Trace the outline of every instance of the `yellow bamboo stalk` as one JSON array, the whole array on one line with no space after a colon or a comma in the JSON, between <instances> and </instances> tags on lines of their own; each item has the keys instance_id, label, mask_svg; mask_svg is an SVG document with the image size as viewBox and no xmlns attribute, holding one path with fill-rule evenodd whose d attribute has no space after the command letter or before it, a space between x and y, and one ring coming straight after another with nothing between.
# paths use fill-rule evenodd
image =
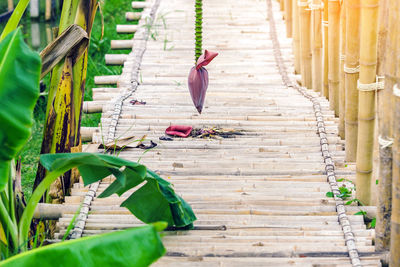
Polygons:
<instances>
[{"instance_id":1,"label":"yellow bamboo stalk","mask_svg":"<svg viewBox=\"0 0 400 267\"><path fill-rule=\"evenodd\" d=\"M10 11L14 9L14 5L13 0L8 0L8 11Z\"/></svg>"},{"instance_id":2,"label":"yellow bamboo stalk","mask_svg":"<svg viewBox=\"0 0 400 267\"><path fill-rule=\"evenodd\" d=\"M388 74L385 78L385 89L378 92L378 126L380 139L389 141L393 138L392 131L392 90L394 83L395 67L398 48L394 37L399 33L397 26L400 22L397 15L393 15L393 11L397 4L397 0L380 0L379 25L378 56L378 62L377 71L379 76ZM390 225L392 206L392 147L380 145L379 152L379 170L378 177L379 181L377 199L377 217L375 245L377 251L384 251L389 249L390 245ZM391 38L387 38L389 24L391 31Z\"/></svg>"},{"instance_id":3,"label":"yellow bamboo stalk","mask_svg":"<svg viewBox=\"0 0 400 267\"><path fill-rule=\"evenodd\" d=\"M323 83L322 78L323 80L322 67L322 50L323 46L322 39L322 9L321 0L313 0L310 6L311 10L312 38L312 88L316 91L323 93Z\"/></svg>"},{"instance_id":4,"label":"yellow bamboo stalk","mask_svg":"<svg viewBox=\"0 0 400 267\"><path fill-rule=\"evenodd\" d=\"M393 89L393 133L394 137L393 152L393 159L392 204L391 228L390 257L390 261L389 266L400 266L400 57L399 59L400 50L399 46L400 42L400 26L398 22L395 26L396 29L395 34L397 45L396 69L396 73L395 77L397 81L397 85ZM398 21L400 13L400 7L397 1L392 6L393 2L391 1L391 6L394 11L389 17L393 17ZM390 39L394 33L390 32Z\"/></svg>"},{"instance_id":5,"label":"yellow bamboo stalk","mask_svg":"<svg viewBox=\"0 0 400 267\"><path fill-rule=\"evenodd\" d=\"M394 130L393 160L393 189L392 193L393 197L392 202L391 230L390 261L389 266L400 266L400 83L398 83L394 103L394 121L395 121L393 130ZM400 73L398 70L398 76L400 81ZM398 68L400 68L400 64L398 64Z\"/></svg>"},{"instance_id":6,"label":"yellow bamboo stalk","mask_svg":"<svg viewBox=\"0 0 400 267\"><path fill-rule=\"evenodd\" d=\"M340 37L340 66L339 73L340 77L339 86L339 136L343 139L345 139L345 75L344 71L346 42L346 22L345 1L341 6L340 26L341 30Z\"/></svg>"},{"instance_id":7,"label":"yellow bamboo stalk","mask_svg":"<svg viewBox=\"0 0 400 267\"><path fill-rule=\"evenodd\" d=\"M330 108L334 110L336 118L339 116L339 79L340 57L340 0L329 0L328 3L329 22L328 31L328 37L329 47L328 51L329 59L329 74L328 78L329 86L329 96Z\"/></svg>"},{"instance_id":8,"label":"yellow bamboo stalk","mask_svg":"<svg viewBox=\"0 0 400 267\"><path fill-rule=\"evenodd\" d=\"M345 159L349 162L356 162L357 148L358 124L358 98L357 81L359 77L359 61L360 39L360 0L346 0L345 6L346 12L346 53L345 64L346 68L345 73L345 117L346 155Z\"/></svg>"},{"instance_id":9,"label":"yellow bamboo stalk","mask_svg":"<svg viewBox=\"0 0 400 267\"><path fill-rule=\"evenodd\" d=\"M312 62L311 41L311 35L310 31L311 25L311 12L308 6L308 0L298 0L298 6L300 26L300 54L301 66L302 86L308 88L312 88Z\"/></svg>"},{"instance_id":10,"label":"yellow bamboo stalk","mask_svg":"<svg viewBox=\"0 0 400 267\"><path fill-rule=\"evenodd\" d=\"M45 13L45 20L47 21L51 19L51 13L52 5L51 1L53 0L46 0Z\"/></svg>"},{"instance_id":11,"label":"yellow bamboo stalk","mask_svg":"<svg viewBox=\"0 0 400 267\"><path fill-rule=\"evenodd\" d=\"M286 33L288 38L292 38L292 27L293 29L292 22L292 0L284 0L285 2L285 10L286 28Z\"/></svg>"},{"instance_id":12,"label":"yellow bamboo stalk","mask_svg":"<svg viewBox=\"0 0 400 267\"><path fill-rule=\"evenodd\" d=\"M329 98L329 78L328 80L329 74L329 57L328 53L329 49L328 30L328 20L329 16L328 11L328 0L324 0L323 24L324 28L324 64L323 62L324 68L323 84L324 88L323 90L323 94L328 100Z\"/></svg>"},{"instance_id":13,"label":"yellow bamboo stalk","mask_svg":"<svg viewBox=\"0 0 400 267\"><path fill-rule=\"evenodd\" d=\"M280 6L280 10L283 11L284 11L285 7L285 2L284 1L286 0L279 0Z\"/></svg>"},{"instance_id":14,"label":"yellow bamboo stalk","mask_svg":"<svg viewBox=\"0 0 400 267\"><path fill-rule=\"evenodd\" d=\"M374 129L375 123L375 90L363 89L360 84L368 85L376 82L377 47L378 23L379 0L363 0L361 8L361 36L360 59L360 75L358 89L359 87L359 112L358 116L359 126L357 152L357 172L356 176L357 182L357 198L365 205L370 205L371 201L371 185L373 162Z\"/></svg>"},{"instance_id":15,"label":"yellow bamboo stalk","mask_svg":"<svg viewBox=\"0 0 400 267\"><path fill-rule=\"evenodd\" d=\"M299 21L299 16L297 2L299 0L292 0L292 25L293 45L294 61L294 65L295 73L297 74L301 73L300 52L300 42Z\"/></svg>"}]
</instances>

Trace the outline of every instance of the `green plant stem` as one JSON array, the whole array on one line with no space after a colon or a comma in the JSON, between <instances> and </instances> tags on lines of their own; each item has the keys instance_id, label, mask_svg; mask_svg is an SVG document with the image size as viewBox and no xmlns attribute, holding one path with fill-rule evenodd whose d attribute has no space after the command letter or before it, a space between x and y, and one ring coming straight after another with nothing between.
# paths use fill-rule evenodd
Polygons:
<instances>
[{"instance_id":1,"label":"green plant stem","mask_svg":"<svg viewBox=\"0 0 400 267\"><path fill-rule=\"evenodd\" d=\"M3 202L4 201L0 201L0 218L2 222L2 225L4 229L4 232L9 234L13 243L14 247L17 247L18 241L18 232L16 224L13 223L12 219L11 219L7 210ZM7 245L10 247L10 244Z\"/></svg>"},{"instance_id":2,"label":"green plant stem","mask_svg":"<svg viewBox=\"0 0 400 267\"><path fill-rule=\"evenodd\" d=\"M197 62L198 59L202 53L202 21L203 17L202 12L203 14L202 4L202 0L196 0L195 3L195 11L196 15L195 26L195 61Z\"/></svg>"},{"instance_id":3,"label":"green plant stem","mask_svg":"<svg viewBox=\"0 0 400 267\"><path fill-rule=\"evenodd\" d=\"M34 212L40 200L45 192L58 177L64 174L65 170L60 171L48 172L46 176L43 180L34 191L25 208L20 220L19 225L19 246L22 251L26 251L27 247L26 246L27 243L30 225L33 218Z\"/></svg>"},{"instance_id":4,"label":"green plant stem","mask_svg":"<svg viewBox=\"0 0 400 267\"><path fill-rule=\"evenodd\" d=\"M30 1L31 0L20 0L17 5L12 14L12 15L8 21L0 37L0 41L2 41L8 34L16 29L28 5Z\"/></svg>"},{"instance_id":5,"label":"green plant stem","mask_svg":"<svg viewBox=\"0 0 400 267\"><path fill-rule=\"evenodd\" d=\"M9 211L11 215L11 219L12 219L14 224L17 225L15 210L15 201L14 203L15 197L13 183L15 176L15 164L13 160L10 163L10 169L9 173L10 173L8 180L8 191L9 207Z\"/></svg>"}]
</instances>

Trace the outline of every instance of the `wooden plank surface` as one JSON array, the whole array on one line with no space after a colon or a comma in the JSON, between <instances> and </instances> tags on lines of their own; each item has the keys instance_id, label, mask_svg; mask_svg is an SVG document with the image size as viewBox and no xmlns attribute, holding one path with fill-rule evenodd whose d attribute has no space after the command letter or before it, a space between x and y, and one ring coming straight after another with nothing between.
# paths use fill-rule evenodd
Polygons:
<instances>
[{"instance_id":1,"label":"wooden plank surface","mask_svg":"<svg viewBox=\"0 0 400 267\"><path fill-rule=\"evenodd\" d=\"M203 29L204 35L203 48L218 52L219 56L208 66L210 83L203 113L199 116L192 104L187 86L187 75L194 61L194 2L185 0L162 0L153 31L157 33L156 41L150 38L142 61L139 88L124 101L116 129L115 137L133 135L139 138L144 135L159 145L146 153L139 149L124 149L119 156L135 161L139 160L173 183L177 192L191 204L198 218L195 224L195 230L166 232L163 239L168 252L155 266L351 266L342 229L338 221L334 200L325 196L330 189L326 181L325 168L312 103L295 90L284 86L275 63L272 43L270 39L265 0L232 1L228 0L203 0L204 16ZM85 236L122 229L143 224L119 205L127 194L121 198L93 199L83 234ZM119 85L130 80L125 71L129 66L132 53L126 56L107 56L109 63L125 65L121 76L97 77L96 84L117 84L117 88L98 88L93 91L96 102L103 106L102 129L94 132L93 140L98 142L107 136L113 109L113 100L125 91ZM326 99L313 92L309 92L320 100L331 150L339 178L354 179L354 167L345 165L343 143L338 136L337 123ZM159 141L168 125L183 124L198 127L220 127L240 130L244 134L225 139L175 138L171 141ZM356 244L364 266L380 266L379 257L374 254L374 230L366 229L362 216L354 215L359 209L353 205L347 212L355 237ZM290 72L293 72L291 40L286 38L285 28L278 2L272 2L284 59ZM72 189L72 196L66 198L66 204L79 204L88 190L78 184ZM58 223L58 235L63 236L73 215L65 213ZM105 179L98 187L98 195L113 179ZM114 42L114 48L132 46L133 42L124 41L121 45ZM146 105L131 105L132 100L146 101ZM368 212L375 212L374 207L368 207Z\"/></svg>"}]
</instances>

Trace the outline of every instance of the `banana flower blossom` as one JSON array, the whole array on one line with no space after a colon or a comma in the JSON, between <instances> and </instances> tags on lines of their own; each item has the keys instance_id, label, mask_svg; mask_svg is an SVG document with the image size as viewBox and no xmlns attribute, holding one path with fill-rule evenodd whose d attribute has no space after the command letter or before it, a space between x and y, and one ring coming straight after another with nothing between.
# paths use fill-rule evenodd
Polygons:
<instances>
[{"instance_id":1,"label":"banana flower blossom","mask_svg":"<svg viewBox=\"0 0 400 267\"><path fill-rule=\"evenodd\" d=\"M188 79L188 85L191 97L194 105L199 113L201 114L209 81L208 72L204 67L210 63L219 53L212 52L205 49L205 53L201 55L198 59L196 64L190 71Z\"/></svg>"}]
</instances>

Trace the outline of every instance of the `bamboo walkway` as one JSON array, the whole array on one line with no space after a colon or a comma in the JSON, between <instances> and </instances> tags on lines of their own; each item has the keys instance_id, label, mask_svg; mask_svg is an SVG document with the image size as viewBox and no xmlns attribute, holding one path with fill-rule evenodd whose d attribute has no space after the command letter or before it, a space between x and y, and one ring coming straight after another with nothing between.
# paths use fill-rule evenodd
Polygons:
<instances>
[{"instance_id":1,"label":"bamboo walkway","mask_svg":"<svg viewBox=\"0 0 400 267\"><path fill-rule=\"evenodd\" d=\"M380 266L379 257L374 254L374 230L367 230L361 215L352 215L358 211L357 206L346 206L347 216L342 213L343 201L326 197L326 193L336 188L335 178L354 179L354 167L345 165L343 143L338 136L338 123L326 99L311 91L297 88L288 78L294 81L290 40L285 37L285 29L278 3L272 0L251 0L243 1L221 0L204 0L203 47L220 54L207 68L211 77L203 114L198 115L192 104L187 87L187 75L194 62L194 1L182 0L159 0L148 4L144 11L148 15L158 11L152 27L146 27L142 13L141 25L134 27L119 26L119 31L138 31L134 41L114 42L113 47L133 46L133 52L126 56L107 55L107 63L118 64L125 63L122 76L96 77L97 84L117 84L116 88L94 88L94 106L102 106L102 130L93 136L93 141L108 140L133 135L139 138L145 135L158 145L145 154L141 149L124 149L120 156L134 161L138 160L173 183L177 192L192 205L198 218L192 231L166 231L163 241L168 253L154 266L362 266ZM117 206L124 200L116 197L101 199L95 197L111 182L107 179L89 189L77 184L65 204L75 204L85 201L86 215L80 216L78 236L84 236L131 227L142 224L126 210ZM170 124L190 125L196 128L217 127L241 130L243 135L224 139L176 138L172 141L158 140ZM66 213L58 222L58 236L63 235L73 215ZM142 40L146 28L156 39ZM131 105L130 100L146 101L146 105ZM133 73L140 65L140 74Z\"/></svg>"}]
</instances>

